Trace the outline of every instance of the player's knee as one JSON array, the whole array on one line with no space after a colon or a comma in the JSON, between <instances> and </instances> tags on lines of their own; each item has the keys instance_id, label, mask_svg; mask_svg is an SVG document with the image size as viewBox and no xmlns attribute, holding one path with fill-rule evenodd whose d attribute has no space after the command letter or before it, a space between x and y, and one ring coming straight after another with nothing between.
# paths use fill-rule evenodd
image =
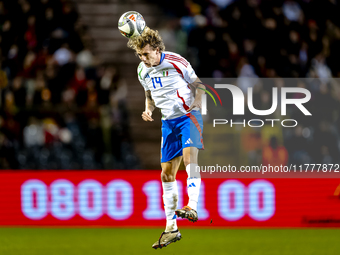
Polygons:
<instances>
[{"instance_id":1,"label":"player's knee","mask_svg":"<svg viewBox=\"0 0 340 255\"><path fill-rule=\"evenodd\" d=\"M194 147L188 147L183 149L183 162L185 166L185 167L190 164L192 163L196 163L197 165L197 161L198 149Z\"/></svg>"},{"instance_id":2,"label":"player's knee","mask_svg":"<svg viewBox=\"0 0 340 255\"><path fill-rule=\"evenodd\" d=\"M162 183L163 182L171 182L175 181L175 176L172 174L162 171L161 176Z\"/></svg>"},{"instance_id":3,"label":"player's knee","mask_svg":"<svg viewBox=\"0 0 340 255\"><path fill-rule=\"evenodd\" d=\"M191 163L190 160L190 156L185 156L187 157L183 157L183 162L186 168L187 165Z\"/></svg>"}]
</instances>

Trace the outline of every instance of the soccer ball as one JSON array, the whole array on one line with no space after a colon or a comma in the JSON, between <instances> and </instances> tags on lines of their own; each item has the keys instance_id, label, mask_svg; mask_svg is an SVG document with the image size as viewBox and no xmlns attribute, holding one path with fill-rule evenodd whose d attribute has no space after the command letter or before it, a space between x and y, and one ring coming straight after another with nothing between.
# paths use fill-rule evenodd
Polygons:
<instances>
[{"instance_id":1,"label":"soccer ball","mask_svg":"<svg viewBox=\"0 0 340 255\"><path fill-rule=\"evenodd\" d=\"M135 11L128 11L121 16L118 22L118 28L122 35L128 38L132 38L141 35L145 28L146 24L144 19L142 15L139 13Z\"/></svg>"}]
</instances>

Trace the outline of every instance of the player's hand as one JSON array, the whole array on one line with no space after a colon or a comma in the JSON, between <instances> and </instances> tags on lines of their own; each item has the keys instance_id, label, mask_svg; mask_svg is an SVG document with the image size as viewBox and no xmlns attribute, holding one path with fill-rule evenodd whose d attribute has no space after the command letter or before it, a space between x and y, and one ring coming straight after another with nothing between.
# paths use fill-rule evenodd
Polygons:
<instances>
[{"instance_id":1,"label":"player's hand","mask_svg":"<svg viewBox=\"0 0 340 255\"><path fill-rule=\"evenodd\" d=\"M190 112L192 109L197 107L200 108L202 107L202 102L200 97L199 99L195 99L193 103L191 105L187 111L188 112Z\"/></svg>"},{"instance_id":2,"label":"player's hand","mask_svg":"<svg viewBox=\"0 0 340 255\"><path fill-rule=\"evenodd\" d=\"M146 121L154 121L154 119L150 116L152 116L152 112L149 110L147 110L143 112L142 115L141 114L143 120Z\"/></svg>"}]
</instances>

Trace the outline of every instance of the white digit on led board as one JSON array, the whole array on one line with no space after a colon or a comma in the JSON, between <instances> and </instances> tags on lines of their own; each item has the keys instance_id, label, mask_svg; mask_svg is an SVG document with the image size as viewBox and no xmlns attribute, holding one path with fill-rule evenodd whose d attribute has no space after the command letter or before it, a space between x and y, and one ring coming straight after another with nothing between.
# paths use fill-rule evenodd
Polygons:
<instances>
[{"instance_id":1,"label":"white digit on led board","mask_svg":"<svg viewBox=\"0 0 340 255\"><path fill-rule=\"evenodd\" d=\"M161 207L162 203L162 199L161 196L162 192L161 183L158 181L147 181L143 186L143 190L144 194L147 196L147 208L143 213L143 215L144 219L151 220L155 220L164 219L165 215L164 211Z\"/></svg>"},{"instance_id":2,"label":"white digit on led board","mask_svg":"<svg viewBox=\"0 0 340 255\"><path fill-rule=\"evenodd\" d=\"M103 207L102 202L103 198L102 193L103 193L103 189L102 184L95 180L86 180L81 182L78 186L78 196L79 212L80 216L86 219L91 220L95 220L99 218L103 215Z\"/></svg>"},{"instance_id":3,"label":"white digit on led board","mask_svg":"<svg viewBox=\"0 0 340 255\"><path fill-rule=\"evenodd\" d=\"M267 220L273 216L275 212L275 189L273 185L269 182L264 180L256 180L250 184L248 188L249 198L249 216L255 220L259 221L263 221ZM262 200L262 207L260 207L260 193L263 193Z\"/></svg>"},{"instance_id":4,"label":"white digit on led board","mask_svg":"<svg viewBox=\"0 0 340 255\"><path fill-rule=\"evenodd\" d=\"M220 185L218 189L218 210L221 217L229 221L235 221L241 219L245 215L244 192L245 188L243 183L235 180L227 180ZM231 196L232 194L235 198L233 199L234 203L232 205Z\"/></svg>"},{"instance_id":5,"label":"white digit on led board","mask_svg":"<svg viewBox=\"0 0 340 255\"><path fill-rule=\"evenodd\" d=\"M121 180L114 180L107 184L107 204L108 216L116 220L124 220L130 217L133 213L133 189L131 185L127 181ZM118 201L119 197L118 194L120 194L120 201Z\"/></svg>"},{"instance_id":6,"label":"white digit on led board","mask_svg":"<svg viewBox=\"0 0 340 255\"><path fill-rule=\"evenodd\" d=\"M37 220L44 218L47 214L47 187L45 183L39 180L29 180L22 184L21 189L21 208L23 213L26 217L30 219Z\"/></svg>"},{"instance_id":7,"label":"white digit on led board","mask_svg":"<svg viewBox=\"0 0 340 255\"><path fill-rule=\"evenodd\" d=\"M51 199L51 213L54 217L58 219L65 220L72 218L75 214L74 191L74 187L73 183L67 180L61 179L55 181L50 185Z\"/></svg>"}]
</instances>

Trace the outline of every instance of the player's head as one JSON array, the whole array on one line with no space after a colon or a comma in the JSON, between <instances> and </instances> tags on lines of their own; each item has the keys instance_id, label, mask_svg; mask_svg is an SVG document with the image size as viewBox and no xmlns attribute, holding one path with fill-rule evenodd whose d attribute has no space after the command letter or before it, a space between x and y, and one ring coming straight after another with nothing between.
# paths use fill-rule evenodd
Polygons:
<instances>
[{"instance_id":1,"label":"player's head","mask_svg":"<svg viewBox=\"0 0 340 255\"><path fill-rule=\"evenodd\" d=\"M139 37L131 38L128 42L128 47L134 50L135 50L136 54L144 63L147 67L149 67L154 66L159 64L161 56L161 54L165 49L164 43L163 43L162 39L157 30L156 31L149 28L150 27L145 27L144 31L143 31L142 35L138 36Z\"/></svg>"}]
</instances>

